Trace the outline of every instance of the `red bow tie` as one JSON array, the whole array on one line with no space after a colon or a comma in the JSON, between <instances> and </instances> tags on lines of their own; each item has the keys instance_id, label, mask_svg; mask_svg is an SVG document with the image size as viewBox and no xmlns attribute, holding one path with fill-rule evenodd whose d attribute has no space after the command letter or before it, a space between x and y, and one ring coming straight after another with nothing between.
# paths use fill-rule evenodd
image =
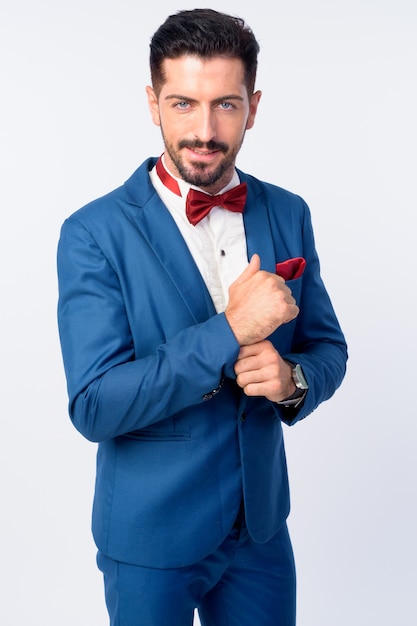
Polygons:
<instances>
[{"instance_id":1,"label":"red bow tie","mask_svg":"<svg viewBox=\"0 0 417 626\"><path fill-rule=\"evenodd\" d=\"M234 212L243 212L246 200L247 192L247 187L246 183L242 183L223 194L215 195L210 195L194 189L190 189L186 201L186 214L191 224L195 225L208 214L213 207L221 207ZM164 185L177 195L182 196L177 182L167 171L163 165L160 157L156 164L156 169L159 176Z\"/></svg>"},{"instance_id":2,"label":"red bow tie","mask_svg":"<svg viewBox=\"0 0 417 626\"><path fill-rule=\"evenodd\" d=\"M234 212L243 212L246 200L247 192L247 188L246 183L242 183L223 194L215 195L210 195L194 189L189 190L186 201L186 214L191 224L195 225L208 214L213 207L221 207Z\"/></svg>"}]
</instances>

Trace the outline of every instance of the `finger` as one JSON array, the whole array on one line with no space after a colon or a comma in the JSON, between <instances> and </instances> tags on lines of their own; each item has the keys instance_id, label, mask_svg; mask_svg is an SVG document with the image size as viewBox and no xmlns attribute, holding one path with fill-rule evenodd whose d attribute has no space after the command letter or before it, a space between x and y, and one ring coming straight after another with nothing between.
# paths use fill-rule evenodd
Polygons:
<instances>
[{"instance_id":1,"label":"finger","mask_svg":"<svg viewBox=\"0 0 417 626\"><path fill-rule=\"evenodd\" d=\"M260 269L260 258L258 254L254 254L251 258L250 262L240 276L236 279L235 283L237 284L244 283L257 273Z\"/></svg>"},{"instance_id":2,"label":"finger","mask_svg":"<svg viewBox=\"0 0 417 626\"><path fill-rule=\"evenodd\" d=\"M270 342L266 340L261 341L257 342L243 346L241 346L237 359L240 360L252 356L256 355L263 351L267 346Z\"/></svg>"}]
</instances>

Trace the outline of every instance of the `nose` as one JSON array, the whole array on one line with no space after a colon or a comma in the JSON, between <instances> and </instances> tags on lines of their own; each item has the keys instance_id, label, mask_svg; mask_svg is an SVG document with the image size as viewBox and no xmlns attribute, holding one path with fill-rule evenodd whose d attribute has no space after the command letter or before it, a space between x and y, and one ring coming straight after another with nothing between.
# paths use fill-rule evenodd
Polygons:
<instances>
[{"instance_id":1,"label":"nose","mask_svg":"<svg viewBox=\"0 0 417 626\"><path fill-rule=\"evenodd\" d=\"M196 125L194 130L196 138L205 143L209 141L214 139L216 135L216 128L215 117L214 113L210 107L201 107L196 118Z\"/></svg>"}]
</instances>

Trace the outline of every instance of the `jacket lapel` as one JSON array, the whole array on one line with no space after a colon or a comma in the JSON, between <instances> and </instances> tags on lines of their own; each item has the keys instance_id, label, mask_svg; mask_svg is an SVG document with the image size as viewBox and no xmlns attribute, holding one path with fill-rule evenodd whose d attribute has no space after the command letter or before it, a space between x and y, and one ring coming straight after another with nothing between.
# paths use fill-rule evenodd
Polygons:
<instances>
[{"instance_id":1,"label":"jacket lapel","mask_svg":"<svg viewBox=\"0 0 417 626\"><path fill-rule=\"evenodd\" d=\"M256 252L260 257L261 261L261 269L274 273L276 261L274 248L269 219L267 210L267 206L260 187L252 178L239 171L239 177L242 182L247 182L248 190L248 194L244 214L244 220L248 257L249 260Z\"/></svg>"},{"instance_id":2,"label":"jacket lapel","mask_svg":"<svg viewBox=\"0 0 417 626\"><path fill-rule=\"evenodd\" d=\"M204 281L182 236L169 212L163 204L151 183L148 173L157 159L149 159L133 175L125 184L125 188L131 202L136 204L138 208L134 215L136 225L148 242L156 256L176 287L180 296L188 308L196 323L200 323L216 313L215 308Z\"/></svg>"}]
</instances>

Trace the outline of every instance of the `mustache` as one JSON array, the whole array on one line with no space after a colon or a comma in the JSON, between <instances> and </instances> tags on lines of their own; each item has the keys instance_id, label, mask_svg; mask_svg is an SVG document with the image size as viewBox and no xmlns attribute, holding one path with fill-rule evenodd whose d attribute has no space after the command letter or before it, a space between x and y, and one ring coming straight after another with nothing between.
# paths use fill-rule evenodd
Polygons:
<instances>
[{"instance_id":1,"label":"mustache","mask_svg":"<svg viewBox=\"0 0 417 626\"><path fill-rule=\"evenodd\" d=\"M180 149L184 148L197 149L205 149L214 151L215 150L220 151L225 154L228 150L228 145L222 142L218 142L211 140L207 142L203 142L197 139L192 141L190 140L183 140L178 143Z\"/></svg>"}]
</instances>

